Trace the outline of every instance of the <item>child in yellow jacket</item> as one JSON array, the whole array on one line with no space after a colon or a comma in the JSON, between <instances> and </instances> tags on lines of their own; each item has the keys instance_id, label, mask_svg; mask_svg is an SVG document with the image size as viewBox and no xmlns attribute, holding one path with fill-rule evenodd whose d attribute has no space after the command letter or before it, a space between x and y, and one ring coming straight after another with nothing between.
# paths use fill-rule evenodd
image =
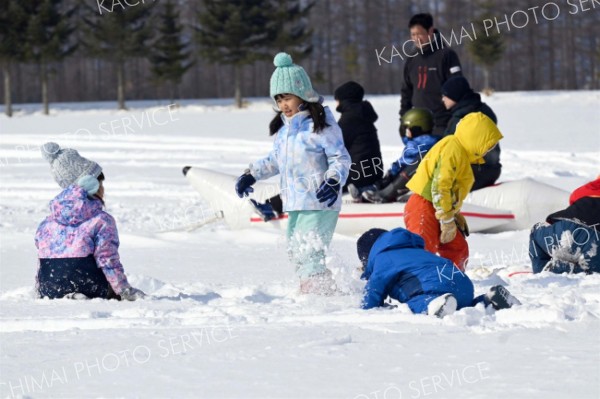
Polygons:
<instances>
[{"instance_id":1,"label":"child in yellow jacket","mask_svg":"<svg viewBox=\"0 0 600 399\"><path fill-rule=\"evenodd\" d=\"M434 145L420 164L415 174L406 186L414 193L405 206L404 218L406 227L409 231L421 235L425 242L425 249L451 260L463 272L470 252L464 234L457 234L458 227L465 231L466 223L459 211L474 182L471 164L483 164L483 156L495 146L503 136L493 121L481 112L475 112L465 116L457 126L455 134L444 138Z\"/></svg>"}]
</instances>

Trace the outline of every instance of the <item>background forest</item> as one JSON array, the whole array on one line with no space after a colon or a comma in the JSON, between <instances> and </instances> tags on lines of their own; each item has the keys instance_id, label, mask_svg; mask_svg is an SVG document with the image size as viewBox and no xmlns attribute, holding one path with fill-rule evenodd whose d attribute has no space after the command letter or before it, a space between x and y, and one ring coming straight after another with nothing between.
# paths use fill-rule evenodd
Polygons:
<instances>
[{"instance_id":1,"label":"background forest","mask_svg":"<svg viewBox=\"0 0 600 399\"><path fill-rule=\"evenodd\" d=\"M10 112L10 103L91 101L117 101L122 109L126 100L236 97L239 106L243 97L268 96L268 81L273 70L272 56L280 51L287 51L308 71L317 91L330 95L336 86L350 79L359 81L370 94L394 94L400 91L403 62L402 44L410 39L407 24L413 13L429 12L434 16L435 26L451 43L452 48L459 54L465 74L477 90L487 86L499 91L534 90L575 90L600 88L600 2L589 0L524 1L510 0L488 1L445 0L239 0L235 1L209 0L1 0L0 5L0 63L4 75L0 83L5 102L4 112ZM489 77L488 85L483 82L487 70Z\"/></svg>"}]
</instances>

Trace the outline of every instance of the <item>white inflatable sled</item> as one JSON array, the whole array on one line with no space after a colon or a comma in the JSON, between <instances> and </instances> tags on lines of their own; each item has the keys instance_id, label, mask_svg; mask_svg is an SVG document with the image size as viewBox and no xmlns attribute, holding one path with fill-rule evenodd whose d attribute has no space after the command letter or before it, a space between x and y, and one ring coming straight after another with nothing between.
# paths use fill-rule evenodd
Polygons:
<instances>
[{"instance_id":1,"label":"white inflatable sled","mask_svg":"<svg viewBox=\"0 0 600 399\"><path fill-rule=\"evenodd\" d=\"M524 179L517 181L504 183L476 191L470 194L464 204L461 212L467 220L471 232L500 231L528 228L536 222L543 221L548 214L567 206L569 193L530 179ZM221 215L232 229L239 229L257 226L284 229L287 225L287 215L265 223L255 212L248 199L241 199L236 195L234 187L238 177L207 169L186 166L184 173L187 179L208 203L215 213ZM389 229L404 227L403 211L405 203L370 204L366 203L353 203L349 200L344 200L335 232L347 235L357 235L375 227ZM279 194L278 183L259 181L253 186L254 192L251 197L260 202Z\"/></svg>"}]
</instances>

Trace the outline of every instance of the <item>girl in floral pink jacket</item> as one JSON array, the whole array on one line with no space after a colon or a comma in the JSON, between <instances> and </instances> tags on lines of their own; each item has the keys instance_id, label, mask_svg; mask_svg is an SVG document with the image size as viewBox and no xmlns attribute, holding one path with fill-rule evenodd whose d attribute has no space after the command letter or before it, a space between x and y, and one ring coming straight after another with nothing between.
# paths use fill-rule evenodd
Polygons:
<instances>
[{"instance_id":1,"label":"girl in floral pink jacket","mask_svg":"<svg viewBox=\"0 0 600 399\"><path fill-rule=\"evenodd\" d=\"M50 162L52 174L57 182L64 190L50 202L50 215L39 225L35 237L36 246L38 250L39 266L37 277L37 289L40 296L53 299L82 294L89 298L97 298L134 300L144 296L143 292L130 286L121 263L118 251L119 241L115 219L103 210L103 184L104 176L99 165L80 156L74 149L61 149L56 143L46 143L42 149L43 156Z\"/></svg>"}]
</instances>

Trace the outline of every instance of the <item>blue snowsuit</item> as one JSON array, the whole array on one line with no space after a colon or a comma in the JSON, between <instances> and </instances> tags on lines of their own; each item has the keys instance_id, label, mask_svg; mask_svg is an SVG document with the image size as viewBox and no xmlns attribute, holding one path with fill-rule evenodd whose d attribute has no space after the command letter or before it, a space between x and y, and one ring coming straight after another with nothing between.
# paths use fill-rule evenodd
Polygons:
<instances>
[{"instance_id":1,"label":"blue snowsuit","mask_svg":"<svg viewBox=\"0 0 600 399\"><path fill-rule=\"evenodd\" d=\"M457 301L458 309L474 305L474 288L470 279L453 265L451 261L424 250L424 241L420 236L402 228L397 228L381 235L371 249L365 270L361 277L368 280L366 285L362 308L367 309L382 306L387 296L407 304L413 313L426 313L428 304L438 296L448 293L454 295Z\"/></svg>"}]
</instances>

